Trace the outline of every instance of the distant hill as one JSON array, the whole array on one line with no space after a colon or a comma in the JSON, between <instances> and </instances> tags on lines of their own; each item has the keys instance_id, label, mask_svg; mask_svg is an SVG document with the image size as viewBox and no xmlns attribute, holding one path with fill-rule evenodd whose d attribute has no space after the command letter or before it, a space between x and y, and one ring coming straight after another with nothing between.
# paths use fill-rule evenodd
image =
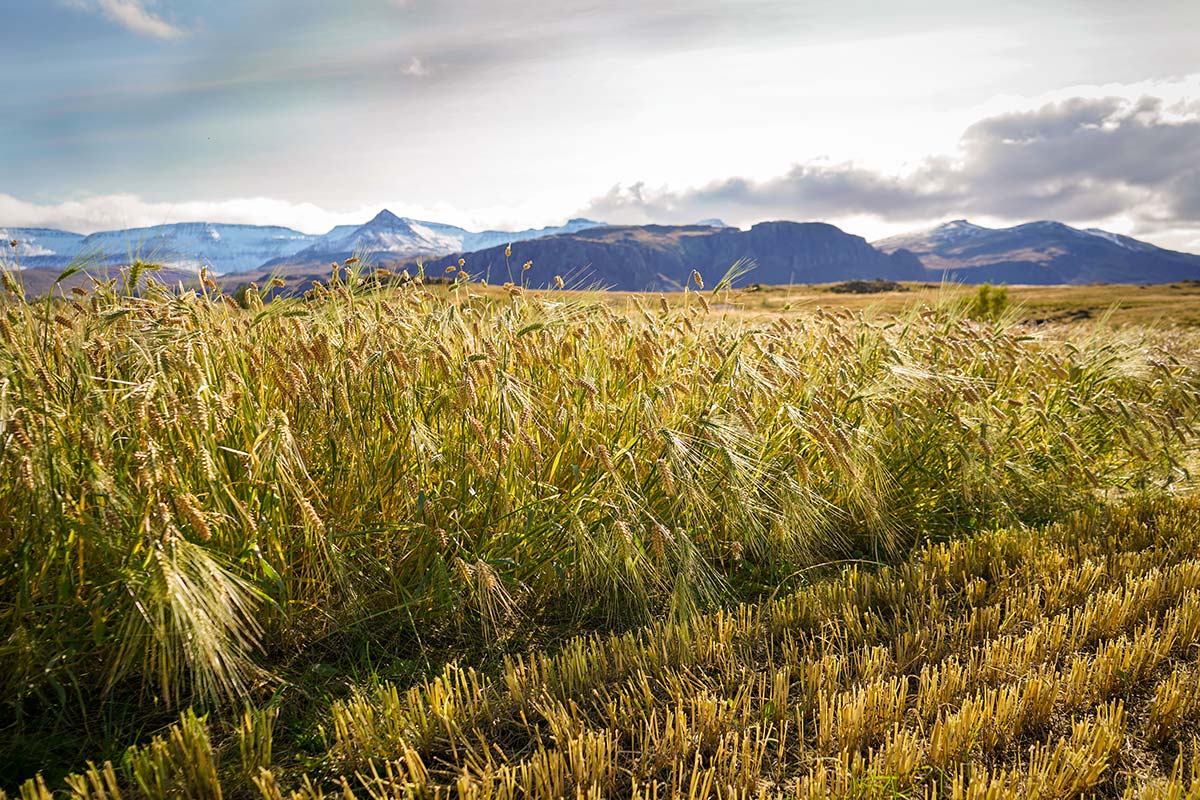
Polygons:
<instances>
[{"instance_id":1,"label":"distant hill","mask_svg":"<svg viewBox=\"0 0 1200 800\"><path fill-rule=\"evenodd\" d=\"M93 266L124 265L137 258L194 274L204 266L217 275L283 267L285 272L306 271L327 267L329 262L365 252L373 259L439 255L488 247L556 233L579 230L604 224L588 219L573 219L563 226L515 231L471 231L452 225L401 218L385 210L363 225L337 226L324 235L307 234L285 227L193 222L99 232L87 235L46 228L18 228L0 229L4 242L17 240L16 256L23 268L60 269L81 260ZM13 253L6 246L0 254L3 266L11 266Z\"/></svg>"},{"instance_id":2,"label":"distant hill","mask_svg":"<svg viewBox=\"0 0 1200 800\"><path fill-rule=\"evenodd\" d=\"M577 231L604 224L592 220L577 218L562 226L516 231L490 231L474 232L455 226L397 216L384 210L362 226L339 226L300 251L261 264L266 271L278 267L326 266L331 262L362 254L375 261L422 256L435 257L458 252L482 249L560 233Z\"/></svg>"},{"instance_id":3,"label":"distant hill","mask_svg":"<svg viewBox=\"0 0 1200 800\"><path fill-rule=\"evenodd\" d=\"M10 229L0 234L19 241L17 252L23 267L63 268L79 259L93 265L111 265L126 264L137 258L194 273L204 266L214 271L238 271L256 267L264 262L302 249L319 237L282 227L193 222L99 232L87 236L48 229Z\"/></svg>"},{"instance_id":4,"label":"distant hill","mask_svg":"<svg viewBox=\"0 0 1200 800\"><path fill-rule=\"evenodd\" d=\"M738 261L752 260L754 267L739 283L812 283L858 279L919 280L926 274L918 259L902 251L887 256L861 238L824 223L762 222L745 231L736 228L701 226L610 226L534 239L514 244L509 262L515 280L524 262L533 261L533 268L524 278L533 285L546 285L558 274L570 281L620 290L663 290L681 287L695 268L710 287ZM427 274L438 275L464 257L468 273L497 283L508 279L504 245L461 255L456 254L425 263Z\"/></svg>"},{"instance_id":5,"label":"distant hill","mask_svg":"<svg viewBox=\"0 0 1200 800\"><path fill-rule=\"evenodd\" d=\"M984 282L1018 284L1164 283L1200 278L1200 255L1167 250L1133 238L1097 229L1078 229L1055 221L1038 221L1003 229L993 229L973 224L965 220L955 220L928 230L894 236L874 242L875 247L885 252L909 251L923 262L929 279L974 283Z\"/></svg>"},{"instance_id":6,"label":"distant hill","mask_svg":"<svg viewBox=\"0 0 1200 800\"><path fill-rule=\"evenodd\" d=\"M571 219L565 225L515 231L472 231L453 225L400 217L385 209L364 224L338 226L321 236L282 227L195 222L82 234L43 228L0 228L3 241L17 241L17 248L0 247L0 269L18 263L29 272L27 283L31 288L48 285L66 265L83 261L91 271L124 265L136 258L164 265L170 275L194 277L205 266L227 287L255 281L261 285L277 274L293 287L328 278L330 263L364 255L367 262L389 265L425 263L431 275L465 258L471 275L497 282L509 279L503 251L511 242L514 280L524 262L534 261L526 280L545 286L558 274L571 283L623 289L669 289L682 285L695 268L709 286L738 261L752 261L755 266L741 283L825 283L864 280L1027 284L1166 283L1200 278L1200 255L1172 251L1100 229L1078 229L1052 220L994 229L957 220L926 230L891 237L872 243L825 223L763 222L744 232L713 218L691 225L610 225L584 218Z\"/></svg>"},{"instance_id":7,"label":"distant hill","mask_svg":"<svg viewBox=\"0 0 1200 800\"><path fill-rule=\"evenodd\" d=\"M78 252L82 243L86 237L81 234L54 229L38 228L0 228L0 239L5 246L0 250L6 262L11 254L10 242L14 241L18 243L14 254L24 263L32 259L55 257L64 258L64 265Z\"/></svg>"}]
</instances>

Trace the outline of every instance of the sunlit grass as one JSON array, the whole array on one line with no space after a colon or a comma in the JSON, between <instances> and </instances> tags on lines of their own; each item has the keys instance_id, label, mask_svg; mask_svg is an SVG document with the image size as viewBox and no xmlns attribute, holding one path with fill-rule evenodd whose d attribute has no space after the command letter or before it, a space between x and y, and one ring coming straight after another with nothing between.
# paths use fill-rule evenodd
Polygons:
<instances>
[{"instance_id":1,"label":"sunlit grass","mask_svg":"<svg viewBox=\"0 0 1200 800\"><path fill-rule=\"evenodd\" d=\"M502 653L531 637L653 624L684 638L737 602L784 597L836 563L899 564L925 542L1049 522L1134 495L1167 496L1189 487L1197 402L1197 337L1176 330L1032 328L971 318L959 302L877 318L840 311L758 320L718 310L730 300L723 287L666 298L630 298L624 308L580 292L475 291L471 284L367 286L340 279L302 299L263 303L252 290L239 304L213 293L123 292L115 285L30 304L9 297L0 313L0 682L10 742L97 722L94 704L119 703L161 719L193 704L226 716L299 680L297 670L339 648L376 659L443 662L445 648ZM689 671L654 678L679 696L677 735L713 748L788 749L765 729L734 742L728 726L793 719L798 692L811 744L830 758L895 750L911 707L925 707L922 733L948 775L958 750L975 746L938 719L944 704L973 709L961 691L944 701L910 699L906 672L881 665L876 684L845 683L835 701L812 693L799 652L756 677L753 657L711 686ZM458 760L473 749L456 738L497 708L462 718L436 694L495 684L521 695L520 681L450 670L430 699L384 687L331 707L321 781L342 769L399 770L445 778L423 759L442 741ZM545 763L523 767L539 787L631 787L617 716L579 723L571 694L553 702L526 696L517 706L544 719L546 738L525 745ZM272 712L250 710L227 739L242 753L241 785L272 796ZM145 752L137 781L161 781L210 735L193 719ZM1183 665L1175 684L1164 683L1148 738L1172 742L1191 714ZM1126 724L1115 706L1028 763L1054 762ZM1055 684L1002 699L979 695L979 714L1024 720L1002 703L1042 703ZM607 663L581 639L566 675ZM768 682L722 706L736 674ZM700 773L665 750L659 775ZM920 617L933 625L944 608L922 594ZM482 750L464 765L477 776L491 769ZM667 726L666 705L655 717L621 724ZM856 613L836 623L852 632L865 622ZM592 692L592 678L578 677L572 691ZM839 722L851 709L868 721Z\"/></svg>"}]
</instances>

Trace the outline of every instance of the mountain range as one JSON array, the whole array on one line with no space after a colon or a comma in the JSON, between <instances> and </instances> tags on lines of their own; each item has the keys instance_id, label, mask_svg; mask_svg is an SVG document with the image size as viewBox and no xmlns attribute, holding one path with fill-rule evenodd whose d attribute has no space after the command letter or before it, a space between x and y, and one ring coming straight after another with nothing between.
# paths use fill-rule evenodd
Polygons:
<instances>
[{"instance_id":1,"label":"mountain range","mask_svg":"<svg viewBox=\"0 0 1200 800\"><path fill-rule=\"evenodd\" d=\"M460 252L468 252L551 235L574 232L604 225L599 222L581 218L572 219L562 226L509 232L493 230L474 232L453 225L415 220L396 216L388 210L384 210L362 226L338 226L300 250L284 254L259 265L265 267L326 264L364 253L378 257L436 256Z\"/></svg>"},{"instance_id":2,"label":"mountain range","mask_svg":"<svg viewBox=\"0 0 1200 800\"><path fill-rule=\"evenodd\" d=\"M625 290L664 290L680 286L694 268L710 286L739 261L754 264L740 283L820 283L859 279L1027 284L1160 283L1200 278L1200 255L1167 250L1127 236L1045 220L996 230L958 219L929 229L869 242L823 222L762 222L745 231L712 219L693 225L610 225L578 217L561 226L517 231L471 231L457 226L396 216L385 209L363 225L337 226L324 235L306 234L289 228L197 222L103 232L86 235L45 228L0 228L0 237L18 242L15 253L31 293L51 283L62 267L79 262L102 271L137 258L165 265L173 279L191 276L206 266L228 286L280 276L292 284L326 275L330 263L361 255L369 262L398 267L423 263L429 274L439 274L462 258L471 276L501 282L521 271L520 265L533 261L528 284L545 286L558 274L574 285L592 285Z\"/></svg>"},{"instance_id":3,"label":"mountain range","mask_svg":"<svg viewBox=\"0 0 1200 800\"><path fill-rule=\"evenodd\" d=\"M598 226L602 223L584 219L573 219L563 226L510 232L490 230L474 232L453 225L400 218L385 209L365 224L337 226L324 235L307 234L285 227L196 222L99 232L86 236L59 230L40 228L0 228L0 237L18 242L16 253L23 267L64 267L76 260L99 265L124 264L137 257L170 268L198 269L204 267L217 274L234 273L277 264L322 263L360 253L391 257L430 256L480 249L499 244Z\"/></svg>"},{"instance_id":4,"label":"mountain range","mask_svg":"<svg viewBox=\"0 0 1200 800\"><path fill-rule=\"evenodd\" d=\"M454 255L424 263L428 274L440 274L463 257L468 274L498 282L509 278L508 268L519 274L525 261L534 264L525 282L534 285L547 284L557 273L572 284L599 285L618 290L668 290L681 288L693 269L699 272L706 285L714 285L739 260L753 266L739 281L769 284L818 283L880 277L896 280L922 280L926 274L919 259L902 250L887 255L864 240L825 223L763 222L745 231L733 227L693 226L610 226L528 240L512 246L512 257L506 260L504 245L460 256Z\"/></svg>"},{"instance_id":5,"label":"mountain range","mask_svg":"<svg viewBox=\"0 0 1200 800\"><path fill-rule=\"evenodd\" d=\"M1093 228L1079 229L1054 221L1038 221L1008 228L992 229L976 225L964 220L955 220L926 231L890 237L873 243L877 249L890 253L907 251L919 258L928 273L957 282L974 283L1051 284L1126 283L1163 283L1200 278L1200 255L1169 250L1129 237Z\"/></svg>"},{"instance_id":6,"label":"mountain range","mask_svg":"<svg viewBox=\"0 0 1200 800\"><path fill-rule=\"evenodd\" d=\"M15 252L23 267L62 268L77 260L93 265L107 265L125 263L137 258L173 267L196 270L204 265L217 272L234 272L258 267L267 261L301 251L321 238L284 227L195 222L100 232L85 236L62 231L38 228L22 228L0 229L0 236L19 242Z\"/></svg>"}]
</instances>

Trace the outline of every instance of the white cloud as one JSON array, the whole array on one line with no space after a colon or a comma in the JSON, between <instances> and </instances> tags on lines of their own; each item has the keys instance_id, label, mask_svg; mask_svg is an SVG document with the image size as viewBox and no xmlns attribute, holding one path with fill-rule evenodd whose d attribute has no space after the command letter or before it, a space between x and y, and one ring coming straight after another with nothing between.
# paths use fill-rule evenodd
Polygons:
<instances>
[{"instance_id":1,"label":"white cloud","mask_svg":"<svg viewBox=\"0 0 1200 800\"><path fill-rule=\"evenodd\" d=\"M429 74L429 70L423 63L420 58L413 56L408 65L402 70L405 74L416 77L422 77Z\"/></svg>"},{"instance_id":2,"label":"white cloud","mask_svg":"<svg viewBox=\"0 0 1200 800\"><path fill-rule=\"evenodd\" d=\"M544 159L545 142L537 139L510 150L478 149L487 163L461 172L479 173L466 194L445 179L445 162L436 158L438 141L419 142L411 159L397 159L395 141L384 155L347 149L348 170L370 176L393 161L415 171L426 165L437 173L426 190L413 175L384 175L367 186L339 194L330 175L276 189L288 197L320 196L326 205L252 196L207 201L153 202L132 194L114 194L38 204L0 193L0 226L44 226L81 232L196 221L281 225L320 235L335 225L365 222L384 207L401 216L456 224L471 229L518 229L559 223L569 214L613 222L691 222L712 216L742 226L766 219L823 220L872 239L962 216L989 226L1009 225L1044 217L1126 233L1173 249L1200 250L1200 73L1171 80L1072 87L1038 95L1008 96L981 101L968 116L956 110L955 147L930 146L925 155L897 168L848 158L821 158L796 145L791 167L775 153L763 158L763 170L729 168L716 155L755 148L732 147L738 136L713 143L700 159L679 136L679 125L660 127L690 158L694 178L668 179L622 162L619 140L577 147L569 159L552 162L563 177L548 188L534 180L514 180L508 165L530 170ZM230 191L250 195L269 182L260 178ZM395 186L427 194L397 202ZM172 190L182 196L213 192L180 186ZM634 176L605 193L622 171ZM454 157L468 158L472 153L464 142ZM580 158L579 152L601 152L605 158ZM641 124L644 139L660 129Z\"/></svg>"},{"instance_id":3,"label":"white cloud","mask_svg":"<svg viewBox=\"0 0 1200 800\"><path fill-rule=\"evenodd\" d=\"M154 0L71 0L70 4L76 7L97 12L113 22L137 34L162 39L178 38L185 33L182 29L168 22L147 8L147 3Z\"/></svg>"},{"instance_id":4,"label":"white cloud","mask_svg":"<svg viewBox=\"0 0 1200 800\"><path fill-rule=\"evenodd\" d=\"M806 160L765 179L736 175L685 188L640 181L617 185L592 201L580 213L613 222L685 223L714 215L740 226L766 219L835 221L874 219L878 222L849 230L874 236L883 225L917 226L924 221L964 216L987 218L1009 224L1044 218L1116 230L1167 246L1192 250L1200 223L1200 131L1200 81L1192 75L1173 82L1080 88L1078 94L1059 92L1037 98L1042 104L1012 98L966 126L954 153L930 155L905 171L889 172L851 161Z\"/></svg>"},{"instance_id":5,"label":"white cloud","mask_svg":"<svg viewBox=\"0 0 1200 800\"><path fill-rule=\"evenodd\" d=\"M82 233L184 222L205 221L249 224L282 225L311 233L324 233L334 225L369 218L329 212L311 203L293 203L267 198L239 198L215 201L192 201L177 203L149 202L134 194L105 195L45 204L33 203L5 194L0 194L0 219L6 227L47 227Z\"/></svg>"},{"instance_id":6,"label":"white cloud","mask_svg":"<svg viewBox=\"0 0 1200 800\"><path fill-rule=\"evenodd\" d=\"M458 225L471 230L493 229L512 230L564 222L554 212L528 204L510 204L464 211L447 202L424 205L396 201L332 210L308 202L298 203L266 197L248 197L209 201L153 202L134 194L111 194L51 203L34 203L0 192L0 227L44 227L86 234L106 230L156 226L184 222L210 222L282 226L313 234L324 234L336 225L363 224L385 207L399 216Z\"/></svg>"}]
</instances>

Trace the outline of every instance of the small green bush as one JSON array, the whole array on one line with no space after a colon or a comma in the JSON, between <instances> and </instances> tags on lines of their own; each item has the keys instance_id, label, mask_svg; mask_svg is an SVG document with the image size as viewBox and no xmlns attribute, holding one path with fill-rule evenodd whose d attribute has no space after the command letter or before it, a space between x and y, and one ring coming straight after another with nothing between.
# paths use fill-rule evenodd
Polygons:
<instances>
[{"instance_id":1,"label":"small green bush","mask_svg":"<svg viewBox=\"0 0 1200 800\"><path fill-rule=\"evenodd\" d=\"M1002 316L1009 306L1008 287L994 287L987 282L978 287L975 295L968 304L967 311L968 316L978 319L995 320Z\"/></svg>"}]
</instances>

